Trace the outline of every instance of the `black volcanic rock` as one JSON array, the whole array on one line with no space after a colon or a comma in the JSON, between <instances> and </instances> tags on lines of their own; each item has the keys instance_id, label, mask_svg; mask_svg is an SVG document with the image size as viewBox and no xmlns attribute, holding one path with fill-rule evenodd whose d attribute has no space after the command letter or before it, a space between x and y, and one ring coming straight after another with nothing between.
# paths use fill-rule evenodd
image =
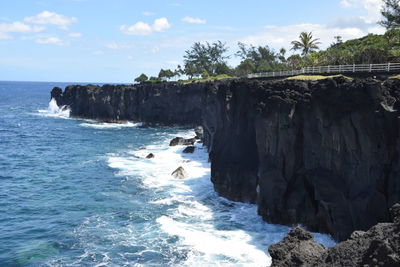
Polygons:
<instances>
[{"instance_id":1,"label":"black volcanic rock","mask_svg":"<svg viewBox=\"0 0 400 267\"><path fill-rule=\"evenodd\" d=\"M195 146L188 146L181 152L184 153L194 153L195 149Z\"/></svg>"},{"instance_id":2,"label":"black volcanic rock","mask_svg":"<svg viewBox=\"0 0 400 267\"><path fill-rule=\"evenodd\" d=\"M171 173L171 175L175 178L180 179L184 179L188 177L188 175L186 171L183 167L178 167L176 170Z\"/></svg>"},{"instance_id":3,"label":"black volcanic rock","mask_svg":"<svg viewBox=\"0 0 400 267\"><path fill-rule=\"evenodd\" d=\"M365 231L377 223L390 221L389 207L400 201L400 140L399 136L400 80L391 79L384 82L372 79L349 79L338 77L318 81L235 79L192 84L165 83L124 86L106 85L102 87L94 86L68 86L60 96L60 90L55 88L51 94L60 106L69 105L72 116L114 121L129 120L174 125L203 125L203 140L208 149L211 163L211 178L215 189L219 194L232 200L257 203L259 213L267 222L290 225L302 224L312 231L331 233L336 240L345 240L355 230Z\"/></svg>"},{"instance_id":4,"label":"black volcanic rock","mask_svg":"<svg viewBox=\"0 0 400 267\"><path fill-rule=\"evenodd\" d=\"M325 249L324 247L312 240L311 235L303 230L297 228L293 230L279 243L270 246L269 251L273 261L272 266L276 267L291 266L386 266L391 267L400 266L400 224L396 220L392 223L380 223L370 228L367 232L357 231L352 234L349 240L337 244L329 249ZM397 214L394 218L398 219L398 210L400 206L398 203L392 210Z\"/></svg>"},{"instance_id":5,"label":"black volcanic rock","mask_svg":"<svg viewBox=\"0 0 400 267\"><path fill-rule=\"evenodd\" d=\"M273 266L285 267L300 266L309 264L314 261L318 258L325 252L326 248L320 244L315 242L312 235L308 232L305 231L300 228L295 228L290 231L283 241L272 245L268 249L269 253L273 260Z\"/></svg>"},{"instance_id":6,"label":"black volcanic rock","mask_svg":"<svg viewBox=\"0 0 400 267\"><path fill-rule=\"evenodd\" d=\"M106 121L124 121L128 120L146 122L144 123L171 125L177 124L182 125L199 125L201 122L201 108L202 84L189 84L185 86L173 83L159 83L155 85L147 83L136 85L105 85L101 86L89 85L84 86L74 85L66 87L65 91L61 95L59 88L54 88L51 94L56 100L59 106L67 105L71 108L71 117L80 117Z\"/></svg>"},{"instance_id":7,"label":"black volcanic rock","mask_svg":"<svg viewBox=\"0 0 400 267\"><path fill-rule=\"evenodd\" d=\"M177 137L173 139L170 142L169 146L175 146L179 145L186 146L193 145L196 141L196 139L194 138L186 139L181 137Z\"/></svg>"},{"instance_id":8,"label":"black volcanic rock","mask_svg":"<svg viewBox=\"0 0 400 267\"><path fill-rule=\"evenodd\" d=\"M155 157L156 156L152 153L151 153L147 155L146 158L147 159L151 159Z\"/></svg>"}]
</instances>

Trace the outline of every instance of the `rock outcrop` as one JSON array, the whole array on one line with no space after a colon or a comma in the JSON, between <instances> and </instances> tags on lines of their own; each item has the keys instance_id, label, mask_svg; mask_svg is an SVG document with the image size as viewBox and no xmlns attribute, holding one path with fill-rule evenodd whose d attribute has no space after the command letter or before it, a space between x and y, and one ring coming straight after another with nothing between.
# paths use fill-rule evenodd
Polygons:
<instances>
[{"instance_id":1,"label":"rock outcrop","mask_svg":"<svg viewBox=\"0 0 400 267\"><path fill-rule=\"evenodd\" d=\"M394 78L383 82L371 79L349 79L339 77L315 81L277 80L241 80L237 79L193 84L162 83L131 86L70 86L63 92L57 87L51 93L59 105L70 105L72 116L106 120L133 120L154 123L190 125L203 125L203 143L208 147L211 164L211 178L217 193L232 200L257 203L259 213L267 222L291 225L301 224L313 231L329 233L337 240L345 240L355 230L366 230L377 223L390 221L389 207L400 201L400 163L399 159L400 143L399 135L400 81Z\"/></svg>"},{"instance_id":2,"label":"rock outcrop","mask_svg":"<svg viewBox=\"0 0 400 267\"><path fill-rule=\"evenodd\" d=\"M195 149L195 146L188 146L181 152L184 153L194 153Z\"/></svg>"},{"instance_id":3,"label":"rock outcrop","mask_svg":"<svg viewBox=\"0 0 400 267\"><path fill-rule=\"evenodd\" d=\"M272 267L301 266L384 266L391 267L400 266L400 204L395 204L391 210L393 223L380 223L374 226L365 232L361 231L354 232L348 240L340 243L328 249L317 243L313 240L311 234L301 229L297 228L293 229L282 241L269 247L269 252L273 260Z\"/></svg>"},{"instance_id":4,"label":"rock outcrop","mask_svg":"<svg viewBox=\"0 0 400 267\"><path fill-rule=\"evenodd\" d=\"M177 145L184 146L189 146L193 145L196 141L196 140L197 139L193 138L186 139L182 137L177 137L173 139L170 142L169 146L179 146Z\"/></svg>"},{"instance_id":5,"label":"rock outcrop","mask_svg":"<svg viewBox=\"0 0 400 267\"><path fill-rule=\"evenodd\" d=\"M51 95L57 102L59 106L68 105L71 110L71 116L87 118L105 121L121 121L128 120L145 122L146 124L189 125L196 126L201 123L201 106L202 88L201 84L189 84L185 86L173 83L156 83L158 84L122 85L106 85L102 86L90 85L85 86L75 85L66 87L64 91L57 87L52 90Z\"/></svg>"},{"instance_id":6,"label":"rock outcrop","mask_svg":"<svg viewBox=\"0 0 400 267\"><path fill-rule=\"evenodd\" d=\"M171 175L175 178L180 179L184 179L188 177L188 175L186 171L183 167L179 167L174 171L173 171Z\"/></svg>"}]
</instances>

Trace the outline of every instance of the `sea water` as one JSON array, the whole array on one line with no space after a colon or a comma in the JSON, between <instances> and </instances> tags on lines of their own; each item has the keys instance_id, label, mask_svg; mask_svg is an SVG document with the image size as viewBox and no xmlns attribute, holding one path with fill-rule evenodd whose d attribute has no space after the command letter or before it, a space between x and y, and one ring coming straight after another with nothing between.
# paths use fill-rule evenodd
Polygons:
<instances>
[{"instance_id":1,"label":"sea water","mask_svg":"<svg viewBox=\"0 0 400 267\"><path fill-rule=\"evenodd\" d=\"M281 240L290 229L284 226L267 224L258 216L255 205L232 202L216 194L210 181L210 165L206 148L197 143L194 154L182 154L183 146L168 147L169 140L177 136L190 137L195 136L192 129L162 127L154 128L140 128L138 123L113 124L69 118L69 111L58 107L49 97L53 86L65 87L65 83L0 82L0 266L266 266L272 262L267 250L269 245ZM190 176L183 180L172 178L171 173L181 165ZM316 239L328 247L335 243L326 235L316 234ZM145 159L150 152L156 156L151 159Z\"/></svg>"}]
</instances>

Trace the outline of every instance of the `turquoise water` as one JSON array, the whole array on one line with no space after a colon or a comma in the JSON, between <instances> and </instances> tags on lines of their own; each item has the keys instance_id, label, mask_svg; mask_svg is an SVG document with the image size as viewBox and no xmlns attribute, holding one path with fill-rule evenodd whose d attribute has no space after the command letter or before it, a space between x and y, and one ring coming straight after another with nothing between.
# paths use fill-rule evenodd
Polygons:
<instances>
[{"instance_id":1,"label":"turquoise water","mask_svg":"<svg viewBox=\"0 0 400 267\"><path fill-rule=\"evenodd\" d=\"M210 265L231 266L264 266L270 263L267 246L282 239L288 231L288 227L266 224L258 217L254 205L230 202L214 193L209 177L209 165L206 151L199 143L193 155L185 156L181 153L183 147L168 148L168 141L177 135L192 136L192 129L161 128L139 128L134 122L122 125L99 123L68 118L68 114L49 104L50 91L55 86L63 87L67 84L56 83L0 82L0 266L206 266ZM183 166L191 176L185 180L176 180L169 174L179 166ZM328 236L317 235L319 241L328 245L334 244ZM144 158L150 151L157 156L149 161Z\"/></svg>"}]
</instances>

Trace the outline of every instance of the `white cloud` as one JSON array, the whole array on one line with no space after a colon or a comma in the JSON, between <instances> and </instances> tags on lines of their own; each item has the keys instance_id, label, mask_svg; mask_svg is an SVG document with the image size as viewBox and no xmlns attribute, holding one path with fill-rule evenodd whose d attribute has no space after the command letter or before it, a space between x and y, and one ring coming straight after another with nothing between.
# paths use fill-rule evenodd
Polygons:
<instances>
[{"instance_id":1,"label":"white cloud","mask_svg":"<svg viewBox=\"0 0 400 267\"><path fill-rule=\"evenodd\" d=\"M146 11L142 12L142 15L145 16L151 16L155 15L155 13Z\"/></svg>"},{"instance_id":2,"label":"white cloud","mask_svg":"<svg viewBox=\"0 0 400 267\"><path fill-rule=\"evenodd\" d=\"M120 31L128 35L147 35L151 34L155 32L161 32L166 30L170 28L171 26L168 21L167 18L163 17L163 18L156 19L153 23L153 25L148 24L144 22L140 21L130 26L125 25L121 25L120 27Z\"/></svg>"},{"instance_id":3,"label":"white cloud","mask_svg":"<svg viewBox=\"0 0 400 267\"><path fill-rule=\"evenodd\" d=\"M125 43L116 42L112 42L105 45L105 47L109 49L117 50L124 49L129 49L134 47L134 45L133 44Z\"/></svg>"},{"instance_id":4,"label":"white cloud","mask_svg":"<svg viewBox=\"0 0 400 267\"><path fill-rule=\"evenodd\" d=\"M203 19L190 17L188 16L185 17L181 20L184 22L195 24L205 24L207 21Z\"/></svg>"},{"instance_id":5,"label":"white cloud","mask_svg":"<svg viewBox=\"0 0 400 267\"><path fill-rule=\"evenodd\" d=\"M377 22L381 18L381 14L380 12L382 5L382 0L341 0L340 5L345 8L361 8L367 11L367 16L362 17L365 21L369 23L373 23Z\"/></svg>"},{"instance_id":6,"label":"white cloud","mask_svg":"<svg viewBox=\"0 0 400 267\"><path fill-rule=\"evenodd\" d=\"M71 24L77 22L77 18L73 17L66 17L66 16L51 12L47 11L43 11L35 16L25 18L24 21L28 23L45 25L50 24L55 25L62 29L67 30Z\"/></svg>"},{"instance_id":7,"label":"white cloud","mask_svg":"<svg viewBox=\"0 0 400 267\"><path fill-rule=\"evenodd\" d=\"M65 45L65 44L60 38L56 37L46 37L44 38L40 38L36 40L36 43L41 44L46 44L61 45Z\"/></svg>"},{"instance_id":8,"label":"white cloud","mask_svg":"<svg viewBox=\"0 0 400 267\"><path fill-rule=\"evenodd\" d=\"M297 25L279 26L266 26L264 31L258 34L248 36L239 41L249 44L256 45L268 45L276 50L282 47L290 49L290 45L291 41L298 39L299 34L304 31L308 32L312 31L314 37L320 39L321 44L321 48L329 46L333 41L335 36L341 35L344 41L345 40L361 37L369 33L356 27L349 27L343 28L337 27L333 27L323 24L295 24Z\"/></svg>"},{"instance_id":9,"label":"white cloud","mask_svg":"<svg viewBox=\"0 0 400 267\"><path fill-rule=\"evenodd\" d=\"M77 38L82 37L82 34L77 32L72 32L68 34L69 36L73 38Z\"/></svg>"},{"instance_id":10,"label":"white cloud","mask_svg":"<svg viewBox=\"0 0 400 267\"><path fill-rule=\"evenodd\" d=\"M26 24L22 22L14 22L12 23L0 23L0 33L33 33L42 31L46 28L38 26L33 26Z\"/></svg>"}]
</instances>

